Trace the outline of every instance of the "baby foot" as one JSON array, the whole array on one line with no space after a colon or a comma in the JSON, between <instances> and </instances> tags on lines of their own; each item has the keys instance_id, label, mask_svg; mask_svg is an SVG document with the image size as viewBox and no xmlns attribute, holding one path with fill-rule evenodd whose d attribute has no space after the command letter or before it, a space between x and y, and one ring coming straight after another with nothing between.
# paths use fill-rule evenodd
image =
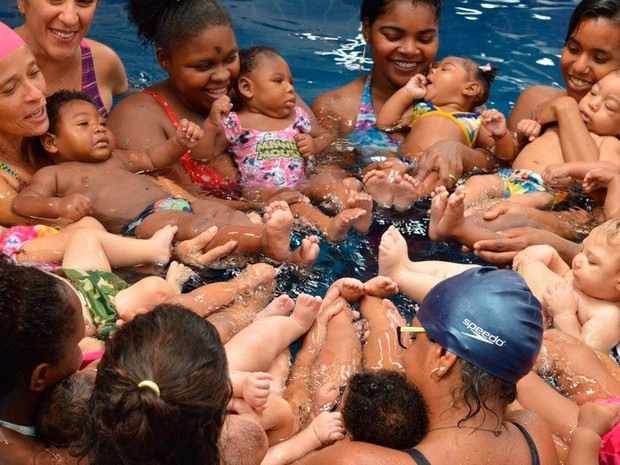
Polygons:
<instances>
[{"instance_id":1,"label":"baby foot","mask_svg":"<svg viewBox=\"0 0 620 465\"><path fill-rule=\"evenodd\" d=\"M264 221L265 225L263 234L261 238L261 243L265 254L276 261L283 261L289 258L290 254L290 236L293 223L293 216L287 203L283 201L276 201L271 203L265 208Z\"/></svg>"},{"instance_id":2,"label":"baby foot","mask_svg":"<svg viewBox=\"0 0 620 465\"><path fill-rule=\"evenodd\" d=\"M351 194L347 201L347 208L359 208L365 211L364 214L352 223L352 228L360 234L366 234L370 227L372 219L373 203L373 199L371 195L360 192L356 192Z\"/></svg>"},{"instance_id":3,"label":"baby foot","mask_svg":"<svg viewBox=\"0 0 620 465\"><path fill-rule=\"evenodd\" d=\"M396 210L403 211L408 209L423 195L421 182L417 179L407 174L397 175L394 178L392 187L393 195L393 206Z\"/></svg>"},{"instance_id":4,"label":"baby foot","mask_svg":"<svg viewBox=\"0 0 620 465\"><path fill-rule=\"evenodd\" d=\"M335 408L337 408L336 402L341 395L338 383L333 381L328 381L317 388L313 395L313 412L316 416L322 411L330 411Z\"/></svg>"},{"instance_id":5,"label":"baby foot","mask_svg":"<svg viewBox=\"0 0 620 465\"><path fill-rule=\"evenodd\" d=\"M377 276L373 278L364 283L366 294L377 297L384 297L398 293L398 287L397 283L390 278L386 276Z\"/></svg>"},{"instance_id":6,"label":"baby foot","mask_svg":"<svg viewBox=\"0 0 620 465\"><path fill-rule=\"evenodd\" d=\"M393 194L391 181L387 173L373 169L364 176L363 181L367 191L377 203L380 206L384 208L390 208L393 203Z\"/></svg>"},{"instance_id":7,"label":"baby foot","mask_svg":"<svg viewBox=\"0 0 620 465\"><path fill-rule=\"evenodd\" d=\"M313 235L302 240L301 246L292 253L290 259L291 262L301 265L312 265L318 257L320 252L320 248L319 244L320 240L317 236Z\"/></svg>"},{"instance_id":8,"label":"baby foot","mask_svg":"<svg viewBox=\"0 0 620 465\"><path fill-rule=\"evenodd\" d=\"M342 278L337 280L331 285L326 294L324 300L324 306L326 302L332 303L338 296L341 296L349 302L353 303L360 299L365 293L365 286L360 280L353 278Z\"/></svg>"},{"instance_id":9,"label":"baby foot","mask_svg":"<svg viewBox=\"0 0 620 465\"><path fill-rule=\"evenodd\" d=\"M354 223L365 215L367 215L366 211L360 208L350 208L342 211L334 217L330 219L325 234L328 241L335 242L344 240L348 232L353 226Z\"/></svg>"},{"instance_id":10,"label":"baby foot","mask_svg":"<svg viewBox=\"0 0 620 465\"><path fill-rule=\"evenodd\" d=\"M294 300L286 294L283 294L273 299L262 311L260 311L255 317L255 321L265 317L277 315L284 316L288 316L294 308L295 304Z\"/></svg>"},{"instance_id":11,"label":"baby foot","mask_svg":"<svg viewBox=\"0 0 620 465\"><path fill-rule=\"evenodd\" d=\"M146 240L151 248L152 248L153 258L152 262L159 265L166 265L170 260L172 252L172 241L175 235L178 230L178 226L174 225L167 225L154 233L152 237Z\"/></svg>"},{"instance_id":12,"label":"baby foot","mask_svg":"<svg viewBox=\"0 0 620 465\"><path fill-rule=\"evenodd\" d=\"M271 283L275 278L279 270L266 263L256 263L248 266L233 280L239 285L238 292L240 294L255 290L260 286Z\"/></svg>"},{"instance_id":13,"label":"baby foot","mask_svg":"<svg viewBox=\"0 0 620 465\"><path fill-rule=\"evenodd\" d=\"M434 240L442 240L437 238L440 236L438 229L438 226L446 211L449 194L447 190L444 186L438 186L431 194L432 199L431 202L430 214L429 233L429 237Z\"/></svg>"},{"instance_id":14,"label":"baby foot","mask_svg":"<svg viewBox=\"0 0 620 465\"><path fill-rule=\"evenodd\" d=\"M407 244L404 238L398 230L394 226L390 226L386 232L382 236L379 248L379 275L388 277L397 282L400 274L405 270L408 260L408 251Z\"/></svg>"},{"instance_id":15,"label":"baby foot","mask_svg":"<svg viewBox=\"0 0 620 465\"><path fill-rule=\"evenodd\" d=\"M298 297L291 316L299 325L303 333L306 333L310 328L317 317L322 302L322 298L318 296L313 296L302 293Z\"/></svg>"},{"instance_id":16,"label":"baby foot","mask_svg":"<svg viewBox=\"0 0 620 465\"><path fill-rule=\"evenodd\" d=\"M215 247L209 250L205 250L218 232L217 226L212 226L195 237L191 239L179 242L174 249L174 254L176 258L184 263L202 267L218 259L231 253L237 245L237 241L232 240L220 246Z\"/></svg>"},{"instance_id":17,"label":"baby foot","mask_svg":"<svg viewBox=\"0 0 620 465\"><path fill-rule=\"evenodd\" d=\"M196 274L188 267L175 261L172 261L169 266L166 275L165 279L175 290L177 294L180 294L184 283L193 276Z\"/></svg>"},{"instance_id":18,"label":"baby foot","mask_svg":"<svg viewBox=\"0 0 620 465\"><path fill-rule=\"evenodd\" d=\"M443 208L443 213L438 220L433 220L433 203L431 206L431 221L432 229L429 225L429 237L433 240L443 241L457 239L461 236L461 232L465 226L464 209L464 199L466 194L466 190L465 186L458 186L454 192L448 197L446 206L442 206L445 201L445 194L435 197L440 197L437 207L437 212Z\"/></svg>"}]
</instances>

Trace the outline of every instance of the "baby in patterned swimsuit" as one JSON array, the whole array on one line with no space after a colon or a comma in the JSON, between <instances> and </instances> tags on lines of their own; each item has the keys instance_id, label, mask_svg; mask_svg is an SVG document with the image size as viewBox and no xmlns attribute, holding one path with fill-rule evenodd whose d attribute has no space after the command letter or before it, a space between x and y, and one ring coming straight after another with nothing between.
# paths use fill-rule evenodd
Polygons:
<instances>
[{"instance_id":1,"label":"baby in patterned swimsuit","mask_svg":"<svg viewBox=\"0 0 620 465\"><path fill-rule=\"evenodd\" d=\"M331 240L341 240L350 228L365 233L369 228L372 205L372 201L367 195L360 192L361 186L358 180L349 178L338 183L325 172L307 177L307 162L320 153L333 141L331 135L317 125L312 127L308 113L298 103L289 66L277 51L268 47L258 46L240 51L241 69L237 84L237 92L242 102L240 111L231 111L232 105L229 97L223 96L215 102L205 125L205 138L211 142L212 152L205 157L214 156L227 149L231 152L239 170L245 199L263 201L274 200L274 194L290 203L292 211L316 226ZM335 200L341 211L333 218L327 216L307 202L304 196L295 193L294 189L316 201Z\"/></svg>"}]
</instances>

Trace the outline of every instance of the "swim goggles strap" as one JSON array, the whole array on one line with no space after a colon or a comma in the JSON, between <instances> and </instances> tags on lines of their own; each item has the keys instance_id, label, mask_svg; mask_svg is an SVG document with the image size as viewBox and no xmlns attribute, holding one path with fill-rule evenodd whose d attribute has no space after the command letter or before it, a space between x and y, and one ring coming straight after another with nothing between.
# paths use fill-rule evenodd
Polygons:
<instances>
[{"instance_id":1,"label":"swim goggles strap","mask_svg":"<svg viewBox=\"0 0 620 465\"><path fill-rule=\"evenodd\" d=\"M138 387L141 388L146 387L150 389L155 393L157 397L160 397L160 391L159 387L154 381L148 380L144 380L139 383L138 382Z\"/></svg>"}]
</instances>

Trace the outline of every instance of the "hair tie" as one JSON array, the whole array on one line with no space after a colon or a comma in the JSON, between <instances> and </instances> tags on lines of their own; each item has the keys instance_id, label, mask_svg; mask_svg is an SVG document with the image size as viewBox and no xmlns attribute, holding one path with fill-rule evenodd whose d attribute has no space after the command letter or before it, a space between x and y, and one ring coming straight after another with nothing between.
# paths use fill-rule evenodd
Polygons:
<instances>
[{"instance_id":1,"label":"hair tie","mask_svg":"<svg viewBox=\"0 0 620 465\"><path fill-rule=\"evenodd\" d=\"M159 387L154 381L148 380L144 380L137 384L139 388L146 387L150 389L155 393L158 398L160 397L160 391Z\"/></svg>"},{"instance_id":2,"label":"hair tie","mask_svg":"<svg viewBox=\"0 0 620 465\"><path fill-rule=\"evenodd\" d=\"M484 65L479 66L480 70L484 72L492 71L491 70L492 68L490 62L488 62Z\"/></svg>"}]
</instances>

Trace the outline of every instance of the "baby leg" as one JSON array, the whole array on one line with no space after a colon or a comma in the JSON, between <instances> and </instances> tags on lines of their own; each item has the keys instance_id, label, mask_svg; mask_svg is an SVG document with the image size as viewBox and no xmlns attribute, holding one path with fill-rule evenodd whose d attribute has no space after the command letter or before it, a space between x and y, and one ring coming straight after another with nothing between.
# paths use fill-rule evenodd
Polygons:
<instances>
[{"instance_id":1,"label":"baby leg","mask_svg":"<svg viewBox=\"0 0 620 465\"><path fill-rule=\"evenodd\" d=\"M332 241L342 241L355 222L368 212L360 208L347 208L333 217L326 216L320 209L310 204L304 203L297 203L291 206L291 211L317 228L324 234L327 240Z\"/></svg>"},{"instance_id":2,"label":"baby leg","mask_svg":"<svg viewBox=\"0 0 620 465\"><path fill-rule=\"evenodd\" d=\"M129 323L136 315L148 312L157 305L170 302L178 293L177 289L162 277L150 276L139 281L128 288L121 291L115 296L115 304L119 319Z\"/></svg>"}]
</instances>

